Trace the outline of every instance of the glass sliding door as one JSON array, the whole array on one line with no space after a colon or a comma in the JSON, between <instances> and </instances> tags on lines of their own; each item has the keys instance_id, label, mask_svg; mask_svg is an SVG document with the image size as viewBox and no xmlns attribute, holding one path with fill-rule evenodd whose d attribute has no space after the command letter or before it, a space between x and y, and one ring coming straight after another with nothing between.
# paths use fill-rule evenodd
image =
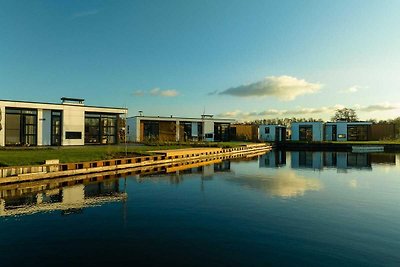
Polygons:
<instances>
[{"instance_id":1,"label":"glass sliding door","mask_svg":"<svg viewBox=\"0 0 400 267\"><path fill-rule=\"evenodd\" d=\"M117 119L115 115L103 115L101 116L102 136L101 143L104 144L113 144L117 143L117 133L116 135L117 129Z\"/></svg>"},{"instance_id":2,"label":"glass sliding door","mask_svg":"<svg viewBox=\"0 0 400 267\"><path fill-rule=\"evenodd\" d=\"M37 145L37 110L22 109L6 108L6 122L5 126L6 138L6 145Z\"/></svg>"},{"instance_id":3,"label":"glass sliding door","mask_svg":"<svg viewBox=\"0 0 400 267\"><path fill-rule=\"evenodd\" d=\"M361 125L357 126L348 126L347 133L348 131L348 141L367 141L369 138L369 130L370 126L366 125Z\"/></svg>"},{"instance_id":4,"label":"glass sliding door","mask_svg":"<svg viewBox=\"0 0 400 267\"><path fill-rule=\"evenodd\" d=\"M302 141L312 141L313 139L313 135L312 126L300 126L299 129L299 140Z\"/></svg>"},{"instance_id":5,"label":"glass sliding door","mask_svg":"<svg viewBox=\"0 0 400 267\"><path fill-rule=\"evenodd\" d=\"M98 114L86 114L85 117L85 143L88 144L99 144L100 142L100 115Z\"/></svg>"},{"instance_id":6,"label":"glass sliding door","mask_svg":"<svg viewBox=\"0 0 400 267\"><path fill-rule=\"evenodd\" d=\"M29 145L36 145L37 137L37 116L35 115L28 114L24 114L22 115L23 121L23 129L24 127L23 138L24 144Z\"/></svg>"},{"instance_id":7,"label":"glass sliding door","mask_svg":"<svg viewBox=\"0 0 400 267\"><path fill-rule=\"evenodd\" d=\"M21 115L19 114L6 114L5 124L6 144L7 145L21 145Z\"/></svg>"},{"instance_id":8,"label":"glass sliding door","mask_svg":"<svg viewBox=\"0 0 400 267\"><path fill-rule=\"evenodd\" d=\"M118 134L117 136L118 128L118 115L97 113L85 113L85 144L116 144L118 141Z\"/></svg>"},{"instance_id":9,"label":"glass sliding door","mask_svg":"<svg viewBox=\"0 0 400 267\"><path fill-rule=\"evenodd\" d=\"M230 124L226 123L214 123L214 141L230 141Z\"/></svg>"},{"instance_id":10,"label":"glass sliding door","mask_svg":"<svg viewBox=\"0 0 400 267\"><path fill-rule=\"evenodd\" d=\"M158 140L159 138L159 122L155 121L144 121L143 124L143 141L148 140Z\"/></svg>"}]
</instances>

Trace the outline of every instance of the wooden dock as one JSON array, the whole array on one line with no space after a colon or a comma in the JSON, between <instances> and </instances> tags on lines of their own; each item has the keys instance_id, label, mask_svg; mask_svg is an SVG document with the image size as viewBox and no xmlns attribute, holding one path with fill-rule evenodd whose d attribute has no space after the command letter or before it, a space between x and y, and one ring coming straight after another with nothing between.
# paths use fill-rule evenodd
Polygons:
<instances>
[{"instance_id":1,"label":"wooden dock","mask_svg":"<svg viewBox=\"0 0 400 267\"><path fill-rule=\"evenodd\" d=\"M267 152L271 150L271 146L264 144L253 144L249 145L245 145L233 148L203 148L183 149L155 151L155 155L138 157L124 158L108 160L71 163L52 164L36 166L26 166L6 167L0 168L0 184L20 183L23 182L47 179L53 179L63 177L111 171L116 171L126 169L161 166L169 166L173 167L174 164L178 164L182 162L187 162L206 159L221 158L236 155L236 157L246 157L246 155L258 153L258 154Z\"/></svg>"}]
</instances>

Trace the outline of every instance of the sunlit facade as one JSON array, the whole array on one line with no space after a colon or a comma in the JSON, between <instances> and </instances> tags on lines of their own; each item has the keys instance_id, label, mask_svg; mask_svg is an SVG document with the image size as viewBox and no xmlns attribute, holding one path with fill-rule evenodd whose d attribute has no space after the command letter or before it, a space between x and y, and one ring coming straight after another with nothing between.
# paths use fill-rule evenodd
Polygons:
<instances>
[{"instance_id":1,"label":"sunlit facade","mask_svg":"<svg viewBox=\"0 0 400 267\"><path fill-rule=\"evenodd\" d=\"M122 115L127 114L127 109L119 108L88 106L84 106L84 99L62 98L62 104L49 103L31 102L8 100L0 100L0 146L60 146L94 144L114 144L118 143L120 131L118 123Z\"/></svg>"},{"instance_id":2,"label":"sunlit facade","mask_svg":"<svg viewBox=\"0 0 400 267\"><path fill-rule=\"evenodd\" d=\"M231 119L217 119L210 115L204 115L200 118L171 117L149 116L141 116L129 117L127 120L127 139L131 142L156 141L183 141L187 142L194 141L231 141L230 130L230 125L235 121Z\"/></svg>"}]
</instances>

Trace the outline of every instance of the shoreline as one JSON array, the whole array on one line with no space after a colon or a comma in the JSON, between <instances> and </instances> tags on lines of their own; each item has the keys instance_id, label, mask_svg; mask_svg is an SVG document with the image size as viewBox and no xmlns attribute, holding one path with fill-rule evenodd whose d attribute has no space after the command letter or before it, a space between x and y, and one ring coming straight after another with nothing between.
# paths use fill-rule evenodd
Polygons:
<instances>
[{"instance_id":1,"label":"shoreline","mask_svg":"<svg viewBox=\"0 0 400 267\"><path fill-rule=\"evenodd\" d=\"M275 148L282 149L290 151L293 150L298 150L321 151L342 151L351 152L353 147L353 146L362 147L383 147L385 152L400 152L400 143L376 142L342 142L344 143L336 142L335 143L329 142L292 142L288 141L283 143L277 143L272 146Z\"/></svg>"},{"instance_id":2,"label":"shoreline","mask_svg":"<svg viewBox=\"0 0 400 267\"><path fill-rule=\"evenodd\" d=\"M131 168L162 166L173 167L183 162L188 163L198 160L203 160L222 159L234 155L245 156L258 153L271 151L272 147L266 144L261 143L259 144L250 144L232 148L190 148L170 150L154 151L155 155L122 158L96 161L92 161L69 163L60 163L44 165L4 167L0 168L0 184L6 184L63 177L93 173L99 173L107 171L114 171Z\"/></svg>"}]
</instances>

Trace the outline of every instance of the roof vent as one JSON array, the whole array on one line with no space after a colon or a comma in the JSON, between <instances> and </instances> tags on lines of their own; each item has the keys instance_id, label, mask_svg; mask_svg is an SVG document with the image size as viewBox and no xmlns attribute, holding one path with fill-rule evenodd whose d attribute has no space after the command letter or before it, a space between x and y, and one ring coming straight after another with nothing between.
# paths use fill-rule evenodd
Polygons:
<instances>
[{"instance_id":1,"label":"roof vent","mask_svg":"<svg viewBox=\"0 0 400 267\"><path fill-rule=\"evenodd\" d=\"M68 104L83 105L85 100L86 99L77 98L61 97L62 104Z\"/></svg>"},{"instance_id":2,"label":"roof vent","mask_svg":"<svg viewBox=\"0 0 400 267\"><path fill-rule=\"evenodd\" d=\"M200 116L203 118L201 119L205 119L209 118L209 119L213 118L213 115L209 114L210 115L204 114Z\"/></svg>"}]
</instances>

